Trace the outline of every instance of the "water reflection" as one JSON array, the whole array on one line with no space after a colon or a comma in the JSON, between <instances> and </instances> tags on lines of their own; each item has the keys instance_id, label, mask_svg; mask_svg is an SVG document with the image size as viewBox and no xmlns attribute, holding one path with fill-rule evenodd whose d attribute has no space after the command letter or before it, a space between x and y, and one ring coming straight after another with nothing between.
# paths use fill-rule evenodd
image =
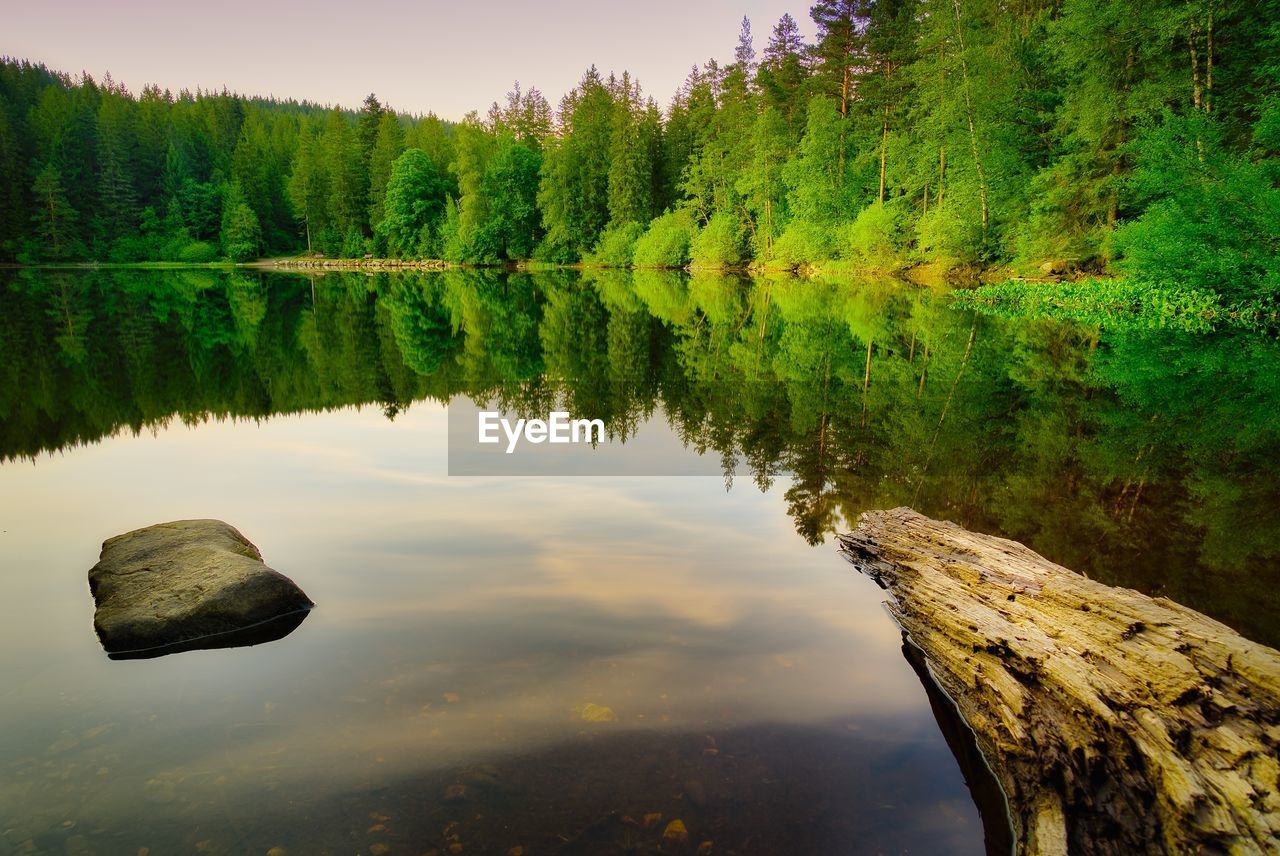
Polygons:
<instances>
[{"instance_id":1,"label":"water reflection","mask_svg":"<svg viewBox=\"0 0 1280 856\"><path fill-rule=\"evenodd\" d=\"M602 820L615 812L641 823L642 843L655 846L662 829L643 829L644 815L659 813L729 852L842 852L862 846L980 853L981 833L974 809L871 583L853 574L829 550L809 551L778 512L781 488L730 492L716 479L449 479L443 475L444 412L416 405L389 424L377 409L166 429L1 469L0 514L8 522L0 604L0 706L0 804L13 807L6 844L57 851L78 835L93 852L265 852L275 845L305 853L387 846L415 854L439 848L451 823L471 852L552 852L601 834L624 842L634 828ZM145 662L105 663L96 652L83 583L84 553L134 520L193 515L198 508L237 519L272 558L293 569L317 603L304 632L250 651L201 651ZM615 721L584 722L581 706L609 707ZM37 637L48 641L35 651L20 642Z\"/></svg>"},{"instance_id":2,"label":"water reflection","mask_svg":"<svg viewBox=\"0 0 1280 856\"><path fill-rule=\"evenodd\" d=\"M815 544L868 508L909 504L928 514L1024 541L1054 559L1098 578L1172 597L1218 617L1260 642L1280 643L1275 562L1280 535L1280 439L1274 414L1280 391L1280 345L1266 337L1157 331L1100 336L1094 328L973 317L950 311L941 296L890 281L824 282L651 272L541 273L460 272L303 277L273 275L131 271L23 274L1 291L0 356L7 376L0 390L0 455L12 459L172 423L268 416L376 402L391 419L420 400L446 401L461 393L531 415L545 414L553 404L605 419L612 439L627 439L653 418L668 420L688 447L722 458L726 472L746 469L761 488L787 473L786 506L800 536Z\"/></svg>"},{"instance_id":3,"label":"water reflection","mask_svg":"<svg viewBox=\"0 0 1280 856\"><path fill-rule=\"evenodd\" d=\"M818 544L866 508L902 505L1027 542L1064 564L1189 603L1274 644L1278 358L1274 341L1166 333L1100 338L1097 331L1041 321L1021 324L951 312L940 295L888 282L821 282L664 274L504 274L489 272L320 277L137 271L12 274L0 290L0 688L0 851L73 853L330 851L469 852L649 852L673 818L717 852L982 851L983 832L968 791L874 586ZM143 663L104 663L97 651L83 575L104 537L166 518L235 519L321 603L303 632L250 651L198 651ZM750 479L636 478L449 479L445 474L446 401L462 395L544 415L553 402L605 419L613 440L660 433L672 454L703 452ZM582 719L587 704L614 712L605 722Z\"/></svg>"},{"instance_id":4,"label":"water reflection","mask_svg":"<svg viewBox=\"0 0 1280 856\"><path fill-rule=\"evenodd\" d=\"M310 613L310 610L300 610L247 627L232 631L203 636L182 642L154 647L124 651L107 651L108 659L115 660L151 659L190 651L250 647L277 641L286 637L299 627Z\"/></svg>"}]
</instances>

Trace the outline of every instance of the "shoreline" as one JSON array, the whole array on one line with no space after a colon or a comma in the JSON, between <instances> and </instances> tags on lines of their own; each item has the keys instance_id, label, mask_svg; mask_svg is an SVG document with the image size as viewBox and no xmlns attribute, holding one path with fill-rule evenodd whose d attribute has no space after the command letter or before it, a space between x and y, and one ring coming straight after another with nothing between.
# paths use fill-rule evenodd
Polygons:
<instances>
[{"instance_id":1,"label":"shoreline","mask_svg":"<svg viewBox=\"0 0 1280 856\"><path fill-rule=\"evenodd\" d=\"M1112 278L1104 272L1068 271L1036 275L1020 274L1008 265L980 266L952 266L937 262L923 262L897 267L855 267L837 263L818 263L784 267L758 263L729 266L619 266L584 263L552 263L529 260L513 260L488 264L451 262L439 259L339 258L272 257L246 262L225 261L197 263L162 261L130 262L47 262L35 264L0 263L0 270L239 270L306 272L355 271L378 272L467 270L489 269L524 272L573 270L578 271L630 271L683 272L693 274L738 274L748 276L791 276L810 279L833 276L894 278L920 286L957 285L978 285L1012 281L1035 283L1072 282L1091 277Z\"/></svg>"}]
</instances>

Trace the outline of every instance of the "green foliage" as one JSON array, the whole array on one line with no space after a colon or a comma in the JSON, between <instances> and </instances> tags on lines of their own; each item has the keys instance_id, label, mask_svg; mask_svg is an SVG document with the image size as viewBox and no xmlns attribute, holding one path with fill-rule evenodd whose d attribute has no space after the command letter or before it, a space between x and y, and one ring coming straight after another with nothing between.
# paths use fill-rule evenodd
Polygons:
<instances>
[{"instance_id":1,"label":"green foliage","mask_svg":"<svg viewBox=\"0 0 1280 856\"><path fill-rule=\"evenodd\" d=\"M653 271L597 273L465 271L371 277L354 273L313 278L266 272L0 271L0 459L12 460L167 424L373 406L390 416L421 401L443 403L462 395L501 402L520 412L560 408L604 418L611 437L628 437L640 421L658 413L690 449L722 458L725 467L782 496L798 535L814 543L849 527L863 510L911 504L926 514L976 520L1098 580L1156 591L1212 613L1266 644L1277 644L1275 560L1280 537L1271 509L1280 479L1280 432L1274 409L1280 394L1280 345L1272 334L1085 327L1019 317L1015 323L956 310L939 292L871 279L838 282Z\"/></svg>"},{"instance_id":2,"label":"green foliage","mask_svg":"<svg viewBox=\"0 0 1280 856\"><path fill-rule=\"evenodd\" d=\"M658 267L679 268L690 264L693 238L696 228L689 214L677 211L667 213L653 220L646 231L636 240L633 256L633 264L638 267Z\"/></svg>"},{"instance_id":3,"label":"green foliage","mask_svg":"<svg viewBox=\"0 0 1280 856\"><path fill-rule=\"evenodd\" d=\"M745 232L739 218L730 212L716 212L694 238L691 248L691 262L693 266L711 268L738 266L743 263L745 256Z\"/></svg>"},{"instance_id":4,"label":"green foliage","mask_svg":"<svg viewBox=\"0 0 1280 856\"><path fill-rule=\"evenodd\" d=\"M190 264L202 264L216 261L218 256L217 249L213 244L202 241L192 241L179 248L175 255L177 261Z\"/></svg>"},{"instance_id":5,"label":"green foliage","mask_svg":"<svg viewBox=\"0 0 1280 856\"><path fill-rule=\"evenodd\" d=\"M1155 289L1170 287L1237 299L1243 297L1273 298L1280 293L1280 192L1268 175L1265 166L1224 150L1221 126L1208 115L1197 111L1186 117L1167 115L1141 137L1137 145L1138 165L1131 183L1137 194L1150 200L1142 216L1118 229L1115 244L1124 257L1119 267L1133 285Z\"/></svg>"},{"instance_id":6,"label":"green foliage","mask_svg":"<svg viewBox=\"0 0 1280 856\"><path fill-rule=\"evenodd\" d=\"M479 229L483 236L480 241L487 249L483 251L488 261L490 257L501 260L527 258L532 254L539 237L539 219L536 202L542 156L526 145L506 137L498 143L497 149L485 168L479 192L485 197L485 219Z\"/></svg>"},{"instance_id":7,"label":"green foliage","mask_svg":"<svg viewBox=\"0 0 1280 856\"><path fill-rule=\"evenodd\" d=\"M38 243L33 254L36 259L63 259L76 256L80 250L74 231L78 215L67 199L58 170L50 163L40 170L32 189L35 206L31 216L36 228L35 236Z\"/></svg>"},{"instance_id":8,"label":"green foliage","mask_svg":"<svg viewBox=\"0 0 1280 856\"><path fill-rule=\"evenodd\" d=\"M901 267L905 261L902 251L904 240L904 215L900 206L876 202L863 209L852 224L844 228L841 256L868 268L889 270Z\"/></svg>"},{"instance_id":9,"label":"green foliage","mask_svg":"<svg viewBox=\"0 0 1280 856\"><path fill-rule=\"evenodd\" d=\"M932 208L928 214L919 218L916 223L916 244L919 255L946 265L958 266L978 263L982 243L980 225L956 206Z\"/></svg>"},{"instance_id":10,"label":"green foliage","mask_svg":"<svg viewBox=\"0 0 1280 856\"><path fill-rule=\"evenodd\" d=\"M602 234L595 250L584 259L587 264L609 267L630 267L634 262L637 243L645 233L645 228L634 221L609 226Z\"/></svg>"},{"instance_id":11,"label":"green foliage","mask_svg":"<svg viewBox=\"0 0 1280 856\"><path fill-rule=\"evenodd\" d=\"M396 158L392 166L382 203L384 217L376 226L376 232L392 256L405 257L413 255L418 251L423 231L443 215L445 196L444 185L429 157L419 149L410 148Z\"/></svg>"},{"instance_id":12,"label":"green foliage","mask_svg":"<svg viewBox=\"0 0 1280 856\"><path fill-rule=\"evenodd\" d=\"M1015 319L1046 318L1096 325L1110 330L1169 329L1190 332L1203 332L1222 327L1262 329L1274 328L1280 317L1273 307L1261 302L1229 303L1200 289L1174 286L1153 287L1124 279L1092 279L1070 283L1034 283L1011 281L955 292L953 298L956 305L999 317Z\"/></svg>"},{"instance_id":13,"label":"green foliage","mask_svg":"<svg viewBox=\"0 0 1280 856\"><path fill-rule=\"evenodd\" d=\"M516 87L484 115L473 112L460 124L398 114L370 95L356 111L214 93L172 95L149 86L137 97L111 82L59 75L27 62L0 61L0 261L177 259L190 242L220 244L234 221L236 254L317 251L329 255L440 255L461 263L493 263L513 259L643 265L900 267L906 260L969 268L1004 265L1118 272L1149 289L1199 288L1233 301L1277 291L1275 186L1280 185L1280 94L1273 4L1155 0L1036 0L1011 6L991 0L820 0L810 10L817 38L808 44L790 14L773 25L758 60L750 21L743 19L732 61L695 65L664 113L629 74L588 69L554 109L537 89ZM420 151L412 189L396 188L395 166L404 151ZM233 206L221 194L233 184L241 195Z\"/></svg>"},{"instance_id":14,"label":"green foliage","mask_svg":"<svg viewBox=\"0 0 1280 856\"><path fill-rule=\"evenodd\" d=\"M359 226L352 224L348 228L342 242L340 252L343 257L350 258L360 258L370 253L372 248L365 238Z\"/></svg>"},{"instance_id":15,"label":"green foliage","mask_svg":"<svg viewBox=\"0 0 1280 856\"><path fill-rule=\"evenodd\" d=\"M775 243L771 262L777 266L792 267L836 258L836 231L828 226L816 224L805 220L798 219L790 222Z\"/></svg>"},{"instance_id":16,"label":"green foliage","mask_svg":"<svg viewBox=\"0 0 1280 856\"><path fill-rule=\"evenodd\" d=\"M220 239L224 255L232 261L241 262L255 259L261 254L262 234L257 216L249 205L238 183L231 183L223 192L223 212Z\"/></svg>"}]
</instances>

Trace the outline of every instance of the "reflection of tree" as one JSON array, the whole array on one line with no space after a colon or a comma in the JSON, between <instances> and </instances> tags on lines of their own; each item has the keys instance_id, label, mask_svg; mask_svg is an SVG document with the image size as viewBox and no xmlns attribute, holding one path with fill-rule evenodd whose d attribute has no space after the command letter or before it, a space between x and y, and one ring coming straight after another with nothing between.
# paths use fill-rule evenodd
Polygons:
<instances>
[{"instance_id":1,"label":"reflection of tree","mask_svg":"<svg viewBox=\"0 0 1280 856\"><path fill-rule=\"evenodd\" d=\"M460 337L455 336L448 312L441 304L438 280L425 280L417 276L407 275L395 279L385 292L380 302L386 309L395 341L405 364L421 375L432 375L439 371L446 358L461 345Z\"/></svg>"},{"instance_id":2,"label":"reflection of tree","mask_svg":"<svg viewBox=\"0 0 1280 856\"><path fill-rule=\"evenodd\" d=\"M1280 537L1280 462L1274 408L1280 397L1280 345L1261 337L1134 332L1100 339L1097 331L1045 321L1011 321L956 313L941 295L892 283L765 279L663 272L519 273L480 271L303 277L249 273L88 271L71 273L22 272L0 285L0 456L10 458L95 440L123 428L136 431L176 418L247 417L377 402L390 417L423 397L443 401L461 393L533 416L557 407L606 422L611 437L628 439L658 408L690 448L720 457L727 475L744 466L761 489L786 476L785 502L801 536L815 544L868 508L914 503L922 512L1025 541L1056 560L1101 578L1168 594L1228 620L1264 641L1280 640L1274 562Z\"/></svg>"}]
</instances>

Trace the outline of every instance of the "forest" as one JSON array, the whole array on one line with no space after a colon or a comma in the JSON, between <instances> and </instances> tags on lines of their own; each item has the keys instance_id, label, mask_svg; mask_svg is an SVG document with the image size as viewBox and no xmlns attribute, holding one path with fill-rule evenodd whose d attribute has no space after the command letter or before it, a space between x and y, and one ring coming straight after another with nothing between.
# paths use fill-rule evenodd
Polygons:
<instances>
[{"instance_id":1,"label":"forest","mask_svg":"<svg viewBox=\"0 0 1280 856\"><path fill-rule=\"evenodd\" d=\"M1270 301L1280 286L1280 3L1233 0L1025 0L821 0L809 10L818 36L806 40L790 14L768 28L761 50L745 17L730 61L697 64L664 109L627 71L606 74L593 65L554 107L538 89L517 84L503 99L457 123L399 112L370 95L358 110L206 91L128 90L108 78L75 77L17 58L0 63L0 263L242 260L307 252L333 257L429 258L477 265L515 260L605 266L893 271L925 263L949 269L1120 274L1129 288Z\"/></svg>"}]
</instances>

